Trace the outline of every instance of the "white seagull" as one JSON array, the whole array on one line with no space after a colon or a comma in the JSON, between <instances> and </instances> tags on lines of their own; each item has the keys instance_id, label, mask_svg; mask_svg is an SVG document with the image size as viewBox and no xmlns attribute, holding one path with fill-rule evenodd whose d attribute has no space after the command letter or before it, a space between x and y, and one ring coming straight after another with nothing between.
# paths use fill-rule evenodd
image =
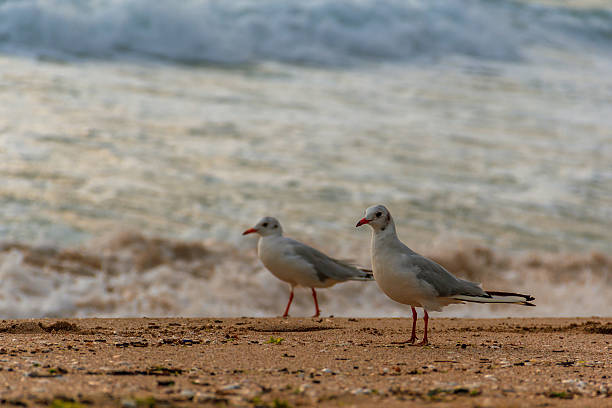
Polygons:
<instances>
[{"instance_id":1,"label":"white seagull","mask_svg":"<svg viewBox=\"0 0 612 408\"><path fill-rule=\"evenodd\" d=\"M367 208L364 217L357 223L356 227L367 224L372 228L371 251L371 259L374 278L382 291L394 301L411 306L413 318L412 334L409 343L413 344L417 339L415 334L417 317L416 307L422 307L424 311L424 338L418 345L427 345L428 311L440 311L445 306L455 303L473 302L480 303L511 303L529 306L536 306L528 301L535 300L532 296L515 293L485 291L476 283L457 278L440 265L429 259L416 253L400 241L397 235L394 222L387 208L381 204Z\"/></svg>"},{"instance_id":2,"label":"white seagull","mask_svg":"<svg viewBox=\"0 0 612 408\"><path fill-rule=\"evenodd\" d=\"M336 260L313 248L297 241L282 235L282 228L278 220L272 217L264 217L254 227L244 231L243 236L254 232L260 235L258 246L258 256L268 270L279 279L291 285L291 291L288 303L283 317L287 317L293 299L295 286L311 287L316 310L314 318L320 315L315 288L326 288L340 282L350 280L369 281L373 280L371 271L359 269L344 261Z\"/></svg>"}]
</instances>

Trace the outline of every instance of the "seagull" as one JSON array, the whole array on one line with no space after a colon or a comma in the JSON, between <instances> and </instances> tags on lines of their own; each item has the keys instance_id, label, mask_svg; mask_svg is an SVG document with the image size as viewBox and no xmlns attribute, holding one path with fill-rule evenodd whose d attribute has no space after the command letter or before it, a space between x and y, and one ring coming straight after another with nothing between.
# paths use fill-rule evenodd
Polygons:
<instances>
[{"instance_id":1,"label":"seagull","mask_svg":"<svg viewBox=\"0 0 612 408\"><path fill-rule=\"evenodd\" d=\"M412 334L408 343L414 344L417 339L415 334L417 318L416 306L424 309L424 338L418 345L423 346L428 345L428 311L439 311L449 304L469 302L482 303L510 303L528 306L536 306L529 302L535 300L533 296L516 293L485 291L476 283L457 278L437 263L415 252L401 242L397 235L395 225L390 213L384 205L376 205L366 209L365 217L356 223L356 227L366 224L372 228L371 251L371 259L374 278L382 291L394 301L411 306L413 319Z\"/></svg>"},{"instance_id":2,"label":"seagull","mask_svg":"<svg viewBox=\"0 0 612 408\"><path fill-rule=\"evenodd\" d=\"M307 245L282 235L283 230L278 220L272 217L264 217L254 227L244 231L243 235L254 233L259 234L258 251L258 257L269 271L279 279L291 285L291 293L283 317L288 317L289 309L294 296L294 287L301 286L311 288L316 311L314 317L319 317L320 313L315 288L327 288L337 283L350 280L367 281L374 280L370 270L356 268L347 262L334 259Z\"/></svg>"}]
</instances>

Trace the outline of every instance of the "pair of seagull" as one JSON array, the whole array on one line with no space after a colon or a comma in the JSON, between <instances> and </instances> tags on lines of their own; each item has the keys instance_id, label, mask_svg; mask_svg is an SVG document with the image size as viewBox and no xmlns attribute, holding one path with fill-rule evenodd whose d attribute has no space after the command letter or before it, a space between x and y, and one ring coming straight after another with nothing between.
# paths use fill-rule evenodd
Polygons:
<instances>
[{"instance_id":1,"label":"pair of seagull","mask_svg":"<svg viewBox=\"0 0 612 408\"><path fill-rule=\"evenodd\" d=\"M411 306L413 320L411 337L407 342L413 344L417 341L416 333L417 313L415 307L424 308L424 337L418 345L428 345L428 311L438 311L450 304L469 302L482 303L506 303L534 306L530 301L535 299L531 296L517 293L485 291L476 283L457 278L440 265L412 250L400 241L397 235L393 218L385 206L377 205L367 208L365 215L355 226L369 225L372 229L371 250L372 271L355 267L349 263L332 258L309 246L282 235L282 228L278 220L272 217L264 217L252 228L245 230L243 235L256 233L260 235L258 246L258 256L267 269L279 279L291 284L291 293L283 317L287 317L294 295L294 287L299 286L311 288L316 312L314 317L318 317L320 313L315 288L327 288L337 283L351 280L368 281L374 279L384 293L394 301Z\"/></svg>"}]
</instances>

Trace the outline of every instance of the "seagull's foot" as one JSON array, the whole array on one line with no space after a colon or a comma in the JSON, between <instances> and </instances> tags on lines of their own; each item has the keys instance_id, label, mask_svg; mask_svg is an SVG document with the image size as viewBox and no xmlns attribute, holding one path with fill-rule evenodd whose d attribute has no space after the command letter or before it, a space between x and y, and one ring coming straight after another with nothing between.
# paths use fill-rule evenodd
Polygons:
<instances>
[{"instance_id":1,"label":"seagull's foot","mask_svg":"<svg viewBox=\"0 0 612 408\"><path fill-rule=\"evenodd\" d=\"M318 318L320 315L320 313L317 313L312 316L310 317L314 318Z\"/></svg>"},{"instance_id":2,"label":"seagull's foot","mask_svg":"<svg viewBox=\"0 0 612 408\"><path fill-rule=\"evenodd\" d=\"M429 345L429 343L427 339L424 339L424 340L416 344L415 346L425 346Z\"/></svg>"},{"instance_id":3,"label":"seagull's foot","mask_svg":"<svg viewBox=\"0 0 612 408\"><path fill-rule=\"evenodd\" d=\"M287 318L290 316L287 314L285 314L281 317L283 318Z\"/></svg>"}]
</instances>

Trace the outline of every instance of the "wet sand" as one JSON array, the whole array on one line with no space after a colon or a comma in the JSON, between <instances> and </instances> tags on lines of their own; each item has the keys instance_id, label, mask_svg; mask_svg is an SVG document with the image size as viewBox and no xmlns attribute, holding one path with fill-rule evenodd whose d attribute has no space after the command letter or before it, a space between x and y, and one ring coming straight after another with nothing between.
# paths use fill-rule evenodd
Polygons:
<instances>
[{"instance_id":1,"label":"wet sand","mask_svg":"<svg viewBox=\"0 0 612 408\"><path fill-rule=\"evenodd\" d=\"M430 347L415 347L401 344L410 334L410 319L289 318L171 319L141 318L137 319L75 319L5 320L0 323L0 403L22 406L121 406L125 407L180 406L242 406L279 407L320 406L338 407L453 406L478 407L553 406L612 407L612 318L568 319L431 319Z\"/></svg>"}]
</instances>

